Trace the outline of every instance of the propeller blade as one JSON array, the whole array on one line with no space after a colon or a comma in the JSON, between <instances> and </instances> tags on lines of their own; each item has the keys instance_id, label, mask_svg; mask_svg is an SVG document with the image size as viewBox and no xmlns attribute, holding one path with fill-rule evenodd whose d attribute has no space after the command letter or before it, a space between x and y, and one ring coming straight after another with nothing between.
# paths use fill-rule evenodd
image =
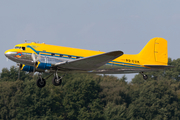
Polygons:
<instances>
[{"instance_id":1,"label":"propeller blade","mask_svg":"<svg viewBox=\"0 0 180 120\"><path fill-rule=\"evenodd\" d=\"M34 74L36 71L36 64L39 60L40 58L40 54L36 56L33 52L32 55L32 57L31 55L34 65L33 73L33 77L34 79Z\"/></svg>"},{"instance_id":2,"label":"propeller blade","mask_svg":"<svg viewBox=\"0 0 180 120\"><path fill-rule=\"evenodd\" d=\"M20 68L19 66L18 73L18 80L20 80Z\"/></svg>"},{"instance_id":3,"label":"propeller blade","mask_svg":"<svg viewBox=\"0 0 180 120\"><path fill-rule=\"evenodd\" d=\"M32 56L31 56L33 60L34 63L37 61L36 58L35 54L33 53L32 52Z\"/></svg>"},{"instance_id":4,"label":"propeller blade","mask_svg":"<svg viewBox=\"0 0 180 120\"><path fill-rule=\"evenodd\" d=\"M20 74L21 64L19 63L17 63L17 66L19 66L18 69L18 80L20 80Z\"/></svg>"}]
</instances>

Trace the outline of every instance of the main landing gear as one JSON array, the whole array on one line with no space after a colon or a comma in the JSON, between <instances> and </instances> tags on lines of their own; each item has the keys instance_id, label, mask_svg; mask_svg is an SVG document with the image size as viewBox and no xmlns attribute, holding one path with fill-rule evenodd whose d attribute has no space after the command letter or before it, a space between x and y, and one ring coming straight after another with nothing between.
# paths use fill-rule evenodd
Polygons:
<instances>
[{"instance_id":1,"label":"main landing gear","mask_svg":"<svg viewBox=\"0 0 180 120\"><path fill-rule=\"evenodd\" d=\"M145 74L143 73L145 72L140 72L140 73L143 77L144 80L147 80L148 78L149 77Z\"/></svg>"},{"instance_id":2,"label":"main landing gear","mask_svg":"<svg viewBox=\"0 0 180 120\"><path fill-rule=\"evenodd\" d=\"M59 77L57 73L55 73L54 78L52 80L53 85L57 86L61 85L62 81L62 79L64 75L60 77Z\"/></svg>"},{"instance_id":3,"label":"main landing gear","mask_svg":"<svg viewBox=\"0 0 180 120\"><path fill-rule=\"evenodd\" d=\"M39 77L39 78L36 82L37 86L40 88L44 87L46 84L46 80L41 77Z\"/></svg>"},{"instance_id":4,"label":"main landing gear","mask_svg":"<svg viewBox=\"0 0 180 120\"><path fill-rule=\"evenodd\" d=\"M46 79L43 78L42 78L41 74L38 75L39 77L36 82L36 83L39 88L43 88L46 84L46 80L47 79L51 76L54 74L50 74L47 78L46 76ZM57 71L54 75L54 76L52 80L53 85L57 86L61 85L62 81L62 79L64 75L60 77L58 76Z\"/></svg>"}]
</instances>

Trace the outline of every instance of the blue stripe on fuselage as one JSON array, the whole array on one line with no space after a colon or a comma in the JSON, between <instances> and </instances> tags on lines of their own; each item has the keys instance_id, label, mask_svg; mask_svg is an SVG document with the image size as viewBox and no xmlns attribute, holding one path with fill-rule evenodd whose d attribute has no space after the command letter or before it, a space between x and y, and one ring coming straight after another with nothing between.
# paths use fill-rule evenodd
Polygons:
<instances>
[{"instance_id":1,"label":"blue stripe on fuselage","mask_svg":"<svg viewBox=\"0 0 180 120\"><path fill-rule=\"evenodd\" d=\"M141 68L148 69L140 65L136 64L122 62L114 61L110 61L112 62L111 64L110 62L106 64L111 65L122 66L126 67ZM49 55L46 54L51 54L51 52L39 51L37 51L32 47L28 45L27 47L31 49L37 54L41 53L41 55L53 57L63 58L70 59L77 59L75 58L62 57ZM54 54L58 55L62 55L59 53L54 53ZM67 54L61 54L64 56L69 56ZM75 57L77 56L71 55L70 56ZM85 57L81 57L79 58L83 58Z\"/></svg>"},{"instance_id":2,"label":"blue stripe on fuselage","mask_svg":"<svg viewBox=\"0 0 180 120\"><path fill-rule=\"evenodd\" d=\"M32 47L28 45L28 46L25 47L32 49L36 54L39 54L39 51L37 51Z\"/></svg>"}]
</instances>

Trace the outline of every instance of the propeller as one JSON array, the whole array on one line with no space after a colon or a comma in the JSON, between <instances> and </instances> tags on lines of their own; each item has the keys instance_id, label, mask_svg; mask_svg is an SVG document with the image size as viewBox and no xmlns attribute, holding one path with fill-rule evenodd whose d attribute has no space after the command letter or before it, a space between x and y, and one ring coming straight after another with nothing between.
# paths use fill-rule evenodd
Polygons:
<instances>
[{"instance_id":1,"label":"propeller","mask_svg":"<svg viewBox=\"0 0 180 120\"><path fill-rule=\"evenodd\" d=\"M37 58L36 56L33 52L32 55L33 56L31 56L34 64L33 75L34 75L36 68L36 66L39 60L40 56L38 54Z\"/></svg>"},{"instance_id":2,"label":"propeller","mask_svg":"<svg viewBox=\"0 0 180 120\"><path fill-rule=\"evenodd\" d=\"M18 62L16 66L18 69L18 80L20 80L20 70L22 66L23 65L19 63ZM18 68L18 66L19 66L19 67Z\"/></svg>"},{"instance_id":3,"label":"propeller","mask_svg":"<svg viewBox=\"0 0 180 120\"><path fill-rule=\"evenodd\" d=\"M32 57L31 55L33 62L37 62L36 56L33 52L32 55Z\"/></svg>"},{"instance_id":4,"label":"propeller","mask_svg":"<svg viewBox=\"0 0 180 120\"><path fill-rule=\"evenodd\" d=\"M37 56L33 53L32 52L32 56L31 56L34 64L33 75L34 75L36 69L36 65L39 60L39 58L40 56L35 57ZM22 66L23 65L19 63L18 62L16 66L18 69L18 81L20 78L20 73Z\"/></svg>"}]
</instances>

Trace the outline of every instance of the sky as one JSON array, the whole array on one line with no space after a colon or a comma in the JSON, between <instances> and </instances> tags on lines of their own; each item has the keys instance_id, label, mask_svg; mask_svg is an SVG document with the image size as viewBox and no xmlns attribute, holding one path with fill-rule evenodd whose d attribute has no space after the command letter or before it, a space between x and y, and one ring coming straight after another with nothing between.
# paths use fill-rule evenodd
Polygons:
<instances>
[{"instance_id":1,"label":"sky","mask_svg":"<svg viewBox=\"0 0 180 120\"><path fill-rule=\"evenodd\" d=\"M135 54L139 53L149 40L155 37L164 37L168 42L168 56L172 59L177 59L180 57L179 53L180 37L180 0L174 0L173 1L167 0L110 0L33 0L29 1L21 0L0 0L0 52L1 58L0 71L3 68L8 68L17 64L11 61L7 61L4 52L9 49L13 48L16 44L23 43L27 40L49 44L93 50L98 50L106 52L117 50L121 50L126 54ZM125 74L129 81L133 78L135 74ZM119 75L120 78L123 75Z\"/></svg>"}]
</instances>

